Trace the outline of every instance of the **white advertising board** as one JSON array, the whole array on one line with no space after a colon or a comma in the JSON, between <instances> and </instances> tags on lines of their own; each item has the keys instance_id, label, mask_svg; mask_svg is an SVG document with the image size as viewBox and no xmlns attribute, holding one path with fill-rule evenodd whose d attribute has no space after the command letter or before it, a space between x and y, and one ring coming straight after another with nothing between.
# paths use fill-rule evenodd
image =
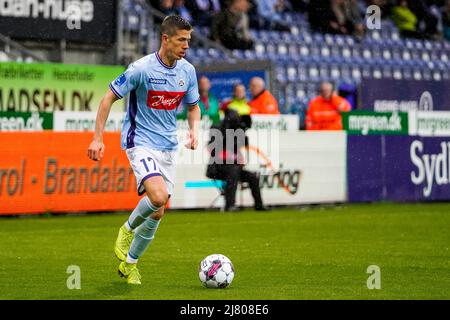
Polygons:
<instances>
[{"instance_id":1,"label":"white advertising board","mask_svg":"<svg viewBox=\"0 0 450 320\"><path fill-rule=\"evenodd\" d=\"M247 170L260 172L260 183L264 205L305 204L342 202L346 201L346 132L285 132L261 130L257 132L253 131L248 132L250 147ZM220 197L215 201L219 193L216 183L205 176L207 159L209 159L208 151L200 144L199 149L193 152L184 148L180 144L175 190L170 202L170 208L203 208L223 206L224 198ZM253 199L249 189L237 191L236 205L253 206Z\"/></svg>"}]
</instances>

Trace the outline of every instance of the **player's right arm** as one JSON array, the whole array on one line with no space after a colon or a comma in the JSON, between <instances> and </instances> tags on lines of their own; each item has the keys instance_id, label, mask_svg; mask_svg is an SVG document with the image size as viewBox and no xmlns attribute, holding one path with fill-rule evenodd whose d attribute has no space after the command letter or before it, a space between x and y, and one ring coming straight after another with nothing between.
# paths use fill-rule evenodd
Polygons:
<instances>
[{"instance_id":1,"label":"player's right arm","mask_svg":"<svg viewBox=\"0 0 450 320\"><path fill-rule=\"evenodd\" d=\"M104 154L105 148L103 141L103 134L105 125L113 103L127 95L130 91L137 88L141 75L139 70L134 63L129 66L127 70L116 79L109 84L109 89L101 101L97 113L94 137L88 149L88 158L95 161L101 160Z\"/></svg>"},{"instance_id":2,"label":"player's right arm","mask_svg":"<svg viewBox=\"0 0 450 320\"><path fill-rule=\"evenodd\" d=\"M105 125L111 109L113 103L119 99L112 91L113 90L109 89L101 100L99 108L97 112L96 120L94 137L88 148L88 155L89 159L96 161L100 160L104 157L105 146L103 142L103 134Z\"/></svg>"}]
</instances>

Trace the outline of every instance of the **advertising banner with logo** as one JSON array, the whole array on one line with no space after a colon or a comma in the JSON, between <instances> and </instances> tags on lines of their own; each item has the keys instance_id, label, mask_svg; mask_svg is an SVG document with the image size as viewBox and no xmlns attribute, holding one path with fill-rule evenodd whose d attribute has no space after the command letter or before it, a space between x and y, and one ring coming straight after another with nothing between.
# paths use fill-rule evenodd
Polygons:
<instances>
[{"instance_id":1,"label":"advertising banner with logo","mask_svg":"<svg viewBox=\"0 0 450 320\"><path fill-rule=\"evenodd\" d=\"M105 66L35 63L30 64L20 63L0 63L0 111L23 112L86 111L97 111L100 102L108 88L109 83L115 79L123 72L124 68L119 66ZM117 102L116 108L122 108Z\"/></svg>"},{"instance_id":2,"label":"advertising banner with logo","mask_svg":"<svg viewBox=\"0 0 450 320\"><path fill-rule=\"evenodd\" d=\"M92 133L57 133L50 131L30 132L0 133L0 152L2 156L0 162L0 215L5 215L31 213L96 211L130 210L138 203L135 178L125 154L120 148L120 133L105 133L104 140L107 147L107 151L103 160L99 162L90 161L87 156L87 148L92 139Z\"/></svg>"},{"instance_id":3,"label":"advertising banner with logo","mask_svg":"<svg viewBox=\"0 0 450 320\"><path fill-rule=\"evenodd\" d=\"M434 111L432 112L420 111L408 113L409 121L409 135L428 136L450 136L450 111Z\"/></svg>"},{"instance_id":4,"label":"advertising banner with logo","mask_svg":"<svg viewBox=\"0 0 450 320\"><path fill-rule=\"evenodd\" d=\"M248 158L248 164L245 168L259 173L263 200L265 204L272 205L342 202L346 200L346 132L278 132L266 130L248 132L250 146L246 154ZM174 195L171 199L170 207L176 208L219 207L223 205L223 197L219 197L218 182L209 179L205 176L206 170L206 165L209 155L205 147L192 152L180 147ZM253 199L249 189L242 190L238 189L236 204L246 206L253 206Z\"/></svg>"},{"instance_id":5,"label":"advertising banner with logo","mask_svg":"<svg viewBox=\"0 0 450 320\"><path fill-rule=\"evenodd\" d=\"M363 79L360 88L360 109L369 110L380 112L406 111L422 111L445 110L450 111L450 100L447 93L450 92L450 81L430 81L379 79Z\"/></svg>"},{"instance_id":6,"label":"advertising banner with logo","mask_svg":"<svg viewBox=\"0 0 450 320\"><path fill-rule=\"evenodd\" d=\"M107 150L103 161L95 162L87 158L86 150L92 138L92 132L62 132L45 131L41 132L1 132L0 189L0 215L6 215L53 212L79 212L132 210L138 202L135 178L125 154L120 148L120 136L118 132L104 134L104 140ZM270 205L341 202L346 201L346 173L345 162L346 136L345 132L290 133L282 132L278 134L268 130L255 131L247 133L251 142L245 154L247 159L247 169L260 173L260 184L265 204ZM209 154L206 147L208 141L209 131L201 130L199 141L200 148L194 151L183 148L186 139L184 130L179 130L180 145L177 156L178 160L174 194L169 203L170 208L199 208L220 207L223 202L223 197L218 197L218 190L216 182L205 177ZM252 206L253 202L249 189L237 191L237 205Z\"/></svg>"},{"instance_id":7,"label":"advertising banner with logo","mask_svg":"<svg viewBox=\"0 0 450 320\"><path fill-rule=\"evenodd\" d=\"M255 114L251 116L252 120L252 130L276 130L290 132L295 132L299 130L300 126L299 115L263 115Z\"/></svg>"},{"instance_id":8,"label":"advertising banner with logo","mask_svg":"<svg viewBox=\"0 0 450 320\"><path fill-rule=\"evenodd\" d=\"M0 3L0 27L1 33L12 38L25 39L50 40L59 40L64 39L70 41L76 41L96 43L112 43L115 41L116 27L116 1L106 0L2 0Z\"/></svg>"},{"instance_id":9,"label":"advertising banner with logo","mask_svg":"<svg viewBox=\"0 0 450 320\"><path fill-rule=\"evenodd\" d=\"M96 112L82 112L60 111L56 111L54 114L54 131L89 131L93 132L95 130ZM120 131L126 114L125 112L116 112L112 111L109 115L105 125L105 131L109 132L113 132Z\"/></svg>"},{"instance_id":10,"label":"advertising banner with logo","mask_svg":"<svg viewBox=\"0 0 450 320\"><path fill-rule=\"evenodd\" d=\"M450 200L450 139L445 137L381 136L373 136L365 137L348 135L348 150L347 162L348 182L348 193L350 202L395 201L403 202L428 201L443 201Z\"/></svg>"},{"instance_id":11,"label":"advertising banner with logo","mask_svg":"<svg viewBox=\"0 0 450 320\"><path fill-rule=\"evenodd\" d=\"M403 112L384 112L386 113L369 111L353 111L351 112L342 113L343 128L347 131L348 134L364 135L381 134L408 135L408 114Z\"/></svg>"},{"instance_id":12,"label":"advertising banner with logo","mask_svg":"<svg viewBox=\"0 0 450 320\"><path fill-rule=\"evenodd\" d=\"M0 112L0 132L17 131L38 131L49 130L53 129L53 115L50 113L26 112Z\"/></svg>"}]
</instances>

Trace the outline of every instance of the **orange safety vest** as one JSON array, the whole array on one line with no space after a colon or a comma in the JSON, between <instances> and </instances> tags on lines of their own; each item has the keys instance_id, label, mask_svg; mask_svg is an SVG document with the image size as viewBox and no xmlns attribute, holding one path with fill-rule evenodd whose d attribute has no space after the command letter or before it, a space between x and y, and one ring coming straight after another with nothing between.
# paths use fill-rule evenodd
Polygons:
<instances>
[{"instance_id":1,"label":"orange safety vest","mask_svg":"<svg viewBox=\"0 0 450 320\"><path fill-rule=\"evenodd\" d=\"M250 105L251 109L251 114L280 114L278 107L278 104L276 100L273 96L268 90L265 90L249 102L247 103Z\"/></svg>"},{"instance_id":2,"label":"orange safety vest","mask_svg":"<svg viewBox=\"0 0 450 320\"><path fill-rule=\"evenodd\" d=\"M345 98L335 95L329 100L324 99L321 95L311 100L306 116L306 130L343 130L341 112L346 112L351 110L351 105Z\"/></svg>"}]
</instances>

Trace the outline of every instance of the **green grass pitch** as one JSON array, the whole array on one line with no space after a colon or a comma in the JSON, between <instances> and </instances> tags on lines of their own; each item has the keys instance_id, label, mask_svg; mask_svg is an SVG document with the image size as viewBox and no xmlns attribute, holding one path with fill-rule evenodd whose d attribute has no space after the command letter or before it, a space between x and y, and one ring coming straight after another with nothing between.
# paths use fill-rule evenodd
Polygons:
<instances>
[{"instance_id":1,"label":"green grass pitch","mask_svg":"<svg viewBox=\"0 0 450 320\"><path fill-rule=\"evenodd\" d=\"M450 204L372 204L368 205L350 205L303 209L283 209L260 213L249 210L240 213L198 212L169 212L165 217L150 248L139 262L143 284L132 288L116 274L118 263L112 250L118 229L126 218L127 214L82 215L0 219L0 299L268 299L450 299ZM207 254L221 253L229 257L235 265L236 275L230 288L222 290L204 288L199 281L197 271L199 263ZM81 290L69 290L66 285L68 265L78 265L81 271ZM381 269L381 290L367 289L367 267L375 264Z\"/></svg>"}]
</instances>

